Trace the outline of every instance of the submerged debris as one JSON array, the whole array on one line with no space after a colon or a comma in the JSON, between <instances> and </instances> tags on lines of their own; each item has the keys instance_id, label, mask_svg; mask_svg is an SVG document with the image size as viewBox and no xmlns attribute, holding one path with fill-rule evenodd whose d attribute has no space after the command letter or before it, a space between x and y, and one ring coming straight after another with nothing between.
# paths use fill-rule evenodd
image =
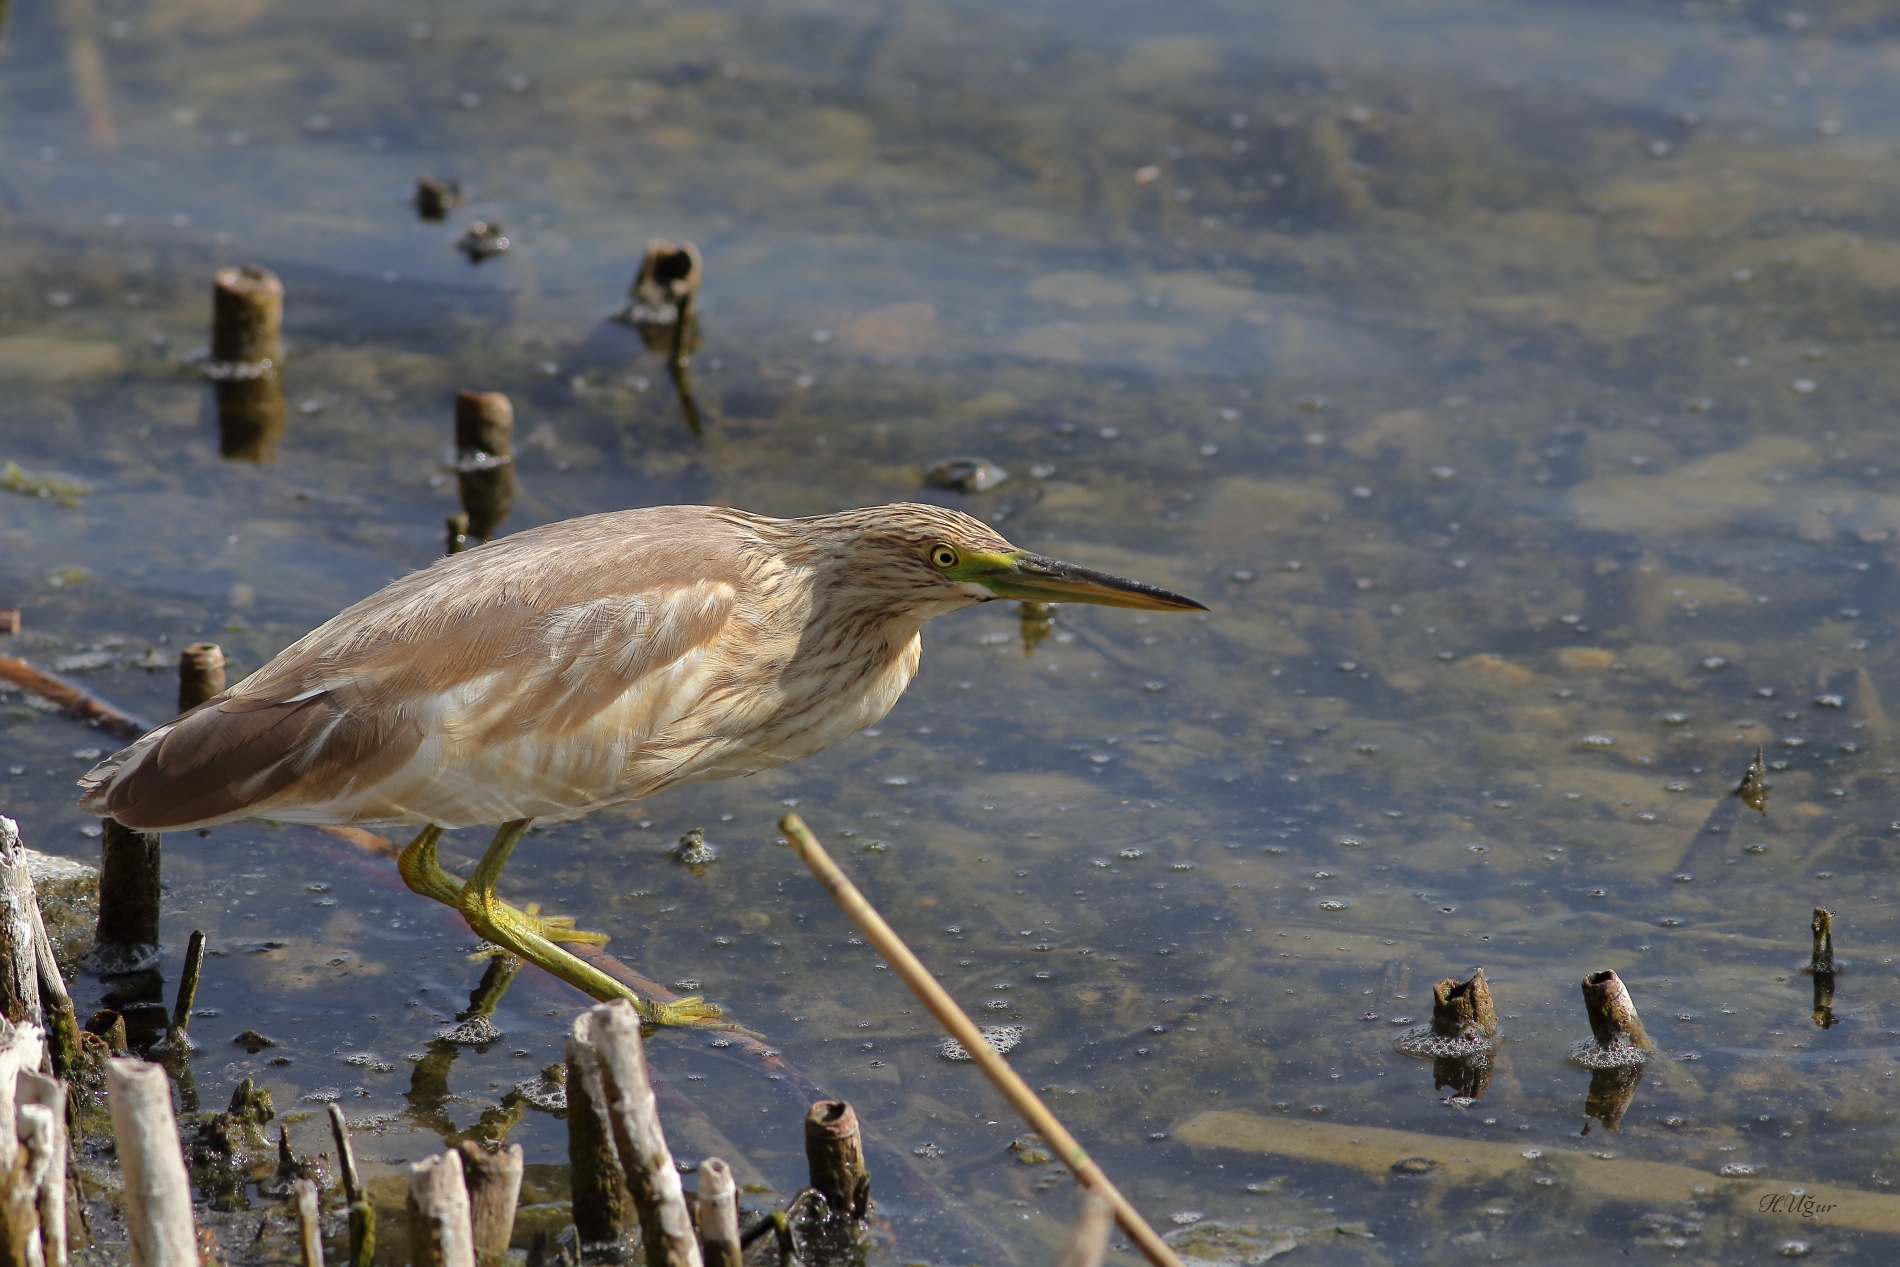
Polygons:
<instances>
[{"instance_id":1,"label":"submerged debris","mask_svg":"<svg viewBox=\"0 0 1900 1267\"><path fill-rule=\"evenodd\" d=\"M463 201L463 191L460 182L453 179L423 176L418 181L414 197L414 203L420 218L427 221L443 221L448 211Z\"/></svg>"},{"instance_id":2,"label":"submerged debris","mask_svg":"<svg viewBox=\"0 0 1900 1267\"><path fill-rule=\"evenodd\" d=\"M688 831L670 851L673 858L683 865L694 868L706 867L719 858L719 849L705 841L703 829L697 827Z\"/></svg>"},{"instance_id":3,"label":"submerged debris","mask_svg":"<svg viewBox=\"0 0 1900 1267\"><path fill-rule=\"evenodd\" d=\"M568 1106L567 1081L567 1067L563 1062L546 1066L537 1077L516 1083L512 1089L512 1095L531 1107L550 1113L564 1113Z\"/></svg>"},{"instance_id":4,"label":"submerged debris","mask_svg":"<svg viewBox=\"0 0 1900 1267\"><path fill-rule=\"evenodd\" d=\"M995 463L981 457L952 457L934 464L926 473L928 483L936 487L967 493L981 493L999 485L1009 479L1009 472Z\"/></svg>"},{"instance_id":5,"label":"submerged debris","mask_svg":"<svg viewBox=\"0 0 1900 1267\"><path fill-rule=\"evenodd\" d=\"M54 475L29 473L10 459L0 471L0 489L28 496L57 500L61 506L73 507L79 505L78 498L93 491L90 487L78 481Z\"/></svg>"},{"instance_id":6,"label":"submerged debris","mask_svg":"<svg viewBox=\"0 0 1900 1267\"><path fill-rule=\"evenodd\" d=\"M504 234L501 224L478 220L472 222L462 237L457 241L456 246L468 259L472 265L478 265L487 259L506 252L511 248L511 242Z\"/></svg>"},{"instance_id":7,"label":"submerged debris","mask_svg":"<svg viewBox=\"0 0 1900 1267\"><path fill-rule=\"evenodd\" d=\"M1762 747L1758 745L1754 760L1745 772L1740 783L1733 793L1748 806L1765 815L1769 789L1766 783L1766 770Z\"/></svg>"}]
</instances>

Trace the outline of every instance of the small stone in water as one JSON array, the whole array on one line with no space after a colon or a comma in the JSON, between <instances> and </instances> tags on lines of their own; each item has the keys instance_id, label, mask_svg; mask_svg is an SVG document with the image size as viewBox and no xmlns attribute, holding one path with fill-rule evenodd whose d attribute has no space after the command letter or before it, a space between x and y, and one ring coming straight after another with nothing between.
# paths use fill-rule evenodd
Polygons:
<instances>
[{"instance_id":1,"label":"small stone in water","mask_svg":"<svg viewBox=\"0 0 1900 1267\"><path fill-rule=\"evenodd\" d=\"M953 457L939 462L930 468L925 478L933 486L966 493L980 493L995 487L1009 478L1008 472L993 462L978 457Z\"/></svg>"}]
</instances>

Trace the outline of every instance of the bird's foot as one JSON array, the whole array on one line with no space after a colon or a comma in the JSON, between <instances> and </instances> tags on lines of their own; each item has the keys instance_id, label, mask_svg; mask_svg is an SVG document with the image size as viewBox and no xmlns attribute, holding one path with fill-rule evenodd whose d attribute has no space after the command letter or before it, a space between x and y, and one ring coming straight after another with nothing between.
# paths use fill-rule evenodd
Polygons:
<instances>
[{"instance_id":1,"label":"bird's foot","mask_svg":"<svg viewBox=\"0 0 1900 1267\"><path fill-rule=\"evenodd\" d=\"M667 1002L642 998L636 995L633 1001L644 1022L658 1026L688 1027L706 1025L721 1021L724 1014L717 1005L707 1002L698 996L690 996Z\"/></svg>"},{"instance_id":2,"label":"bird's foot","mask_svg":"<svg viewBox=\"0 0 1900 1267\"><path fill-rule=\"evenodd\" d=\"M519 910L524 923L550 942L604 946L612 939L608 934L577 929L572 917L540 915L539 904L529 903Z\"/></svg>"}]
</instances>

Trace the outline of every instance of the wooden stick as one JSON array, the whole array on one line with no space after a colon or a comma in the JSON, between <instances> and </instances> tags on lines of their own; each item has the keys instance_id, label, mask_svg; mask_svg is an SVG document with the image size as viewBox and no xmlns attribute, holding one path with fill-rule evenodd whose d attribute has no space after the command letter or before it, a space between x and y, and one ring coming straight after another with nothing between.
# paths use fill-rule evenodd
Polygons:
<instances>
[{"instance_id":1,"label":"wooden stick","mask_svg":"<svg viewBox=\"0 0 1900 1267\"><path fill-rule=\"evenodd\" d=\"M473 1247L477 1263L483 1267L494 1267L505 1262L513 1229L525 1164L522 1146L518 1144L491 1152L475 1139L464 1139L460 1144L464 1182L468 1196Z\"/></svg>"},{"instance_id":2,"label":"wooden stick","mask_svg":"<svg viewBox=\"0 0 1900 1267\"><path fill-rule=\"evenodd\" d=\"M133 1267L199 1267L198 1247L192 1218L190 1184L172 1110L170 1085L163 1067L130 1058L112 1058L106 1063L106 1084L117 1151L123 1178L128 1231Z\"/></svg>"},{"instance_id":3,"label":"wooden stick","mask_svg":"<svg viewBox=\"0 0 1900 1267\"><path fill-rule=\"evenodd\" d=\"M1084 1195L1082 1207L1071 1241L1060 1262L1058 1267L1102 1267L1113 1222L1113 1208L1099 1193L1088 1191Z\"/></svg>"},{"instance_id":4,"label":"wooden stick","mask_svg":"<svg viewBox=\"0 0 1900 1267\"><path fill-rule=\"evenodd\" d=\"M858 1120L850 1104L840 1100L820 1100L812 1105L805 1120L805 1145L808 1163L809 1186L822 1194L833 1212L847 1213L857 1219L865 1219L868 1208L870 1179L864 1158Z\"/></svg>"},{"instance_id":5,"label":"wooden stick","mask_svg":"<svg viewBox=\"0 0 1900 1267\"><path fill-rule=\"evenodd\" d=\"M566 1048L568 1105L567 1120L573 1216L582 1245L617 1242L626 1230L628 1196L624 1172L614 1145L608 1097L593 1036L593 1017L584 1011L572 1022Z\"/></svg>"},{"instance_id":6,"label":"wooden stick","mask_svg":"<svg viewBox=\"0 0 1900 1267\"><path fill-rule=\"evenodd\" d=\"M622 999L590 1008L593 1044L598 1055L613 1126L614 1144L627 1177L627 1185L640 1219L647 1267L703 1267L678 1173L664 1138L645 1060L638 1015L630 1001Z\"/></svg>"},{"instance_id":7,"label":"wooden stick","mask_svg":"<svg viewBox=\"0 0 1900 1267\"><path fill-rule=\"evenodd\" d=\"M178 711L182 714L222 693L226 685L226 658L217 643L201 642L189 645L181 651L179 659L179 687L177 701Z\"/></svg>"},{"instance_id":8,"label":"wooden stick","mask_svg":"<svg viewBox=\"0 0 1900 1267\"><path fill-rule=\"evenodd\" d=\"M1111 1202L1119 1224L1143 1255L1158 1267L1183 1267L1179 1258L1125 1198L1059 1120L981 1036L977 1028L839 868L796 813L781 819L780 830L857 928L970 1056L1016 1111L1049 1144L1082 1185Z\"/></svg>"},{"instance_id":9,"label":"wooden stick","mask_svg":"<svg viewBox=\"0 0 1900 1267\"><path fill-rule=\"evenodd\" d=\"M375 1211L361 1182L345 1116L339 1105L333 1102L328 1106L328 1114L338 1154L338 1167L348 1210L350 1257L350 1267L372 1267L375 1247Z\"/></svg>"},{"instance_id":10,"label":"wooden stick","mask_svg":"<svg viewBox=\"0 0 1900 1267\"><path fill-rule=\"evenodd\" d=\"M193 930L189 940L187 954L180 980L167 1037L167 1041L175 1047L190 1050L190 1041L187 1032L204 961L206 936L203 930Z\"/></svg>"},{"instance_id":11,"label":"wooden stick","mask_svg":"<svg viewBox=\"0 0 1900 1267\"><path fill-rule=\"evenodd\" d=\"M0 652L0 677L55 704L69 715L126 740L137 739L152 728L148 722L121 710L57 675L37 668L17 657Z\"/></svg>"},{"instance_id":12,"label":"wooden stick","mask_svg":"<svg viewBox=\"0 0 1900 1267\"><path fill-rule=\"evenodd\" d=\"M159 833L137 831L109 818L103 820L97 944L91 959L99 971L107 973L135 971L152 965L159 957L161 890L161 839Z\"/></svg>"},{"instance_id":13,"label":"wooden stick","mask_svg":"<svg viewBox=\"0 0 1900 1267\"><path fill-rule=\"evenodd\" d=\"M721 1158L709 1157L700 1163L696 1207L700 1248L705 1267L742 1267L742 1244L738 1218L737 1187L730 1166Z\"/></svg>"},{"instance_id":14,"label":"wooden stick","mask_svg":"<svg viewBox=\"0 0 1900 1267\"><path fill-rule=\"evenodd\" d=\"M22 1069L16 1081L17 1112L24 1113L28 1106L44 1108L50 1120L51 1138L45 1173L39 1188L39 1223L45 1267L68 1267L68 1246L66 1209L68 1139L67 1128L67 1087L58 1078Z\"/></svg>"},{"instance_id":15,"label":"wooden stick","mask_svg":"<svg viewBox=\"0 0 1900 1267\"><path fill-rule=\"evenodd\" d=\"M409 1217L412 1267L475 1267L467 1190L464 1186L460 1155L452 1150L417 1161L409 1167L408 1213Z\"/></svg>"},{"instance_id":16,"label":"wooden stick","mask_svg":"<svg viewBox=\"0 0 1900 1267\"><path fill-rule=\"evenodd\" d=\"M303 1267L324 1267L324 1261L320 1227L318 1192L316 1184L307 1179L298 1179L291 1185L298 1218Z\"/></svg>"}]
</instances>

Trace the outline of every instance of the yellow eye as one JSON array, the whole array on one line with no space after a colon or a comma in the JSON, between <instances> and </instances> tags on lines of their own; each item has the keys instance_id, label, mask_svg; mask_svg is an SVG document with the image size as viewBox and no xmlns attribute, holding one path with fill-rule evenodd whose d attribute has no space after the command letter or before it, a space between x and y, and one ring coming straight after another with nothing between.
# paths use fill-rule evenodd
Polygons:
<instances>
[{"instance_id":1,"label":"yellow eye","mask_svg":"<svg viewBox=\"0 0 1900 1267\"><path fill-rule=\"evenodd\" d=\"M956 566L959 561L959 556L956 550L947 544L938 543L930 548L929 555L931 564L941 570L948 570Z\"/></svg>"}]
</instances>

